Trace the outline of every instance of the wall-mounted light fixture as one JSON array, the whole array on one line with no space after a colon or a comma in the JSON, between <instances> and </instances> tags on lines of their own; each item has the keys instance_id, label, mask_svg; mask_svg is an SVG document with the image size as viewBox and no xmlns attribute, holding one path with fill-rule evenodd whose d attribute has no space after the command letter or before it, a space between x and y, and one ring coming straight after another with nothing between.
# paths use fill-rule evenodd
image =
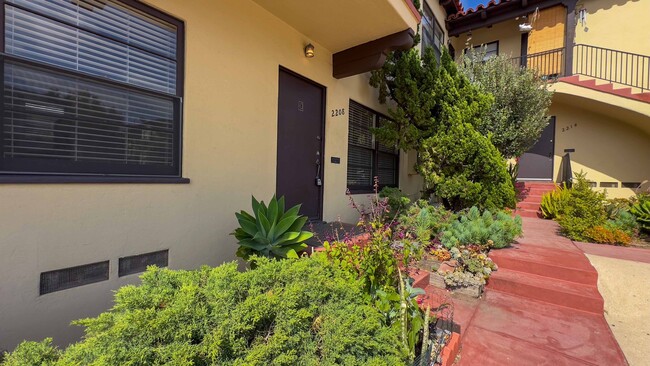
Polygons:
<instances>
[{"instance_id":1,"label":"wall-mounted light fixture","mask_svg":"<svg viewBox=\"0 0 650 366\"><path fill-rule=\"evenodd\" d=\"M304 49L305 57L309 58L313 58L315 54L314 49L315 49L313 45L310 43L306 45Z\"/></svg>"}]
</instances>

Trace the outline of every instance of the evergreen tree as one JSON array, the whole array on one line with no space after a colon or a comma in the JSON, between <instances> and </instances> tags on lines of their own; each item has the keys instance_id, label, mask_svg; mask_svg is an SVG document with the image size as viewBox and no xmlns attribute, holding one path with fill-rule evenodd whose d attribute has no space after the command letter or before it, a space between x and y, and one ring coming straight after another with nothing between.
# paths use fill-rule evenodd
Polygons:
<instances>
[{"instance_id":1,"label":"evergreen tree","mask_svg":"<svg viewBox=\"0 0 650 366\"><path fill-rule=\"evenodd\" d=\"M444 50L439 63L431 48L426 48L421 59L415 48L404 52L394 52L381 70L372 73L370 84L379 89L380 102L388 104L391 121L376 129L375 134L384 144L395 144L403 150L417 149L420 158L416 167L425 180L425 194L432 194L443 202L448 209L458 210L474 206L491 209L513 207L515 203L514 188L506 168L505 160L490 141L491 136L479 133L473 126L485 124L484 119L493 102L493 97L477 88L460 72L448 53Z\"/></svg>"}]
</instances>

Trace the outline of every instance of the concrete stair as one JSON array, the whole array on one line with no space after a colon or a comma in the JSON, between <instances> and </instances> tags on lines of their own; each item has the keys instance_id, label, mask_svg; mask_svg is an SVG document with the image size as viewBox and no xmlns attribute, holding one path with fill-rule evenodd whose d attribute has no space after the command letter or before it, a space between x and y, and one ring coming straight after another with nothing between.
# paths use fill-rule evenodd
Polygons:
<instances>
[{"instance_id":1,"label":"concrete stair","mask_svg":"<svg viewBox=\"0 0 650 366\"><path fill-rule=\"evenodd\" d=\"M553 190L558 186L552 182L538 182L522 181L516 183L516 188L518 192L518 197L519 201L516 207L515 213L523 217L536 218L540 217L540 206L543 194Z\"/></svg>"},{"instance_id":2,"label":"concrete stair","mask_svg":"<svg viewBox=\"0 0 650 366\"><path fill-rule=\"evenodd\" d=\"M597 274L590 265L582 261L582 254L559 250L551 251L545 248L534 249L536 247L528 245L525 249L521 249L521 246L516 246L511 249L491 251L490 256L495 263L501 268L537 275L564 281L568 281L586 285L592 285L597 282Z\"/></svg>"},{"instance_id":3,"label":"concrete stair","mask_svg":"<svg viewBox=\"0 0 650 366\"><path fill-rule=\"evenodd\" d=\"M533 274L529 272L517 271L501 267L498 271L493 274L490 279L490 290L548 303L597 314L602 314L604 309L604 302L596 286L588 285L577 282L561 280L551 277Z\"/></svg>"},{"instance_id":4,"label":"concrete stair","mask_svg":"<svg viewBox=\"0 0 650 366\"><path fill-rule=\"evenodd\" d=\"M619 365L624 366L628 364L603 315L604 301L597 288L597 273L581 250L570 240L558 234L559 228L554 221L529 218L522 218L524 235L510 248L490 251L489 255L499 267L491 276L486 287L483 299L473 314L462 338L463 345L459 366L489 365L502 366L539 365L567 366L588 365Z\"/></svg>"},{"instance_id":5,"label":"concrete stair","mask_svg":"<svg viewBox=\"0 0 650 366\"><path fill-rule=\"evenodd\" d=\"M629 87L616 88L614 84L607 82L591 78L587 78L577 75L565 77L559 79L560 82L564 82L570 84L592 89L630 99L638 100L643 102L650 103L650 92L639 92Z\"/></svg>"}]
</instances>

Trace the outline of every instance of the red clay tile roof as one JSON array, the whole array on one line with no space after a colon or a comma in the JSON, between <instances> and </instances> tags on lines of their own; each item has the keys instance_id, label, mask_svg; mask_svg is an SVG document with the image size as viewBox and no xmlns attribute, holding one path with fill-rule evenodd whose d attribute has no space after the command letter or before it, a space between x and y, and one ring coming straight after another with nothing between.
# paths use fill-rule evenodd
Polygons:
<instances>
[{"instance_id":1,"label":"red clay tile roof","mask_svg":"<svg viewBox=\"0 0 650 366\"><path fill-rule=\"evenodd\" d=\"M508 2L514 1L516 0L490 0L486 5L481 4L475 8L471 8L467 10L462 9L464 8L460 4L460 10L455 14L450 15L447 20L452 20L460 18L470 14L479 12L486 9L495 7ZM455 0L453 1L457 2L460 0Z\"/></svg>"}]
</instances>

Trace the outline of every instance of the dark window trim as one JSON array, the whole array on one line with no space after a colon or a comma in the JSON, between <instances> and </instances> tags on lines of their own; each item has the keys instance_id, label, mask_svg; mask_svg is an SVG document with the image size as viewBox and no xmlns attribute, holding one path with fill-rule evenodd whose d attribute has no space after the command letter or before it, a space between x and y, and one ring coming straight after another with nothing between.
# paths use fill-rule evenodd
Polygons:
<instances>
[{"instance_id":1,"label":"dark window trim","mask_svg":"<svg viewBox=\"0 0 650 366\"><path fill-rule=\"evenodd\" d=\"M395 156L397 159L396 169L395 171L396 175L395 184L391 185L379 185L378 189L380 190L385 187L399 187L400 163L400 150L393 154L379 150L379 145L373 134L373 149L361 146L353 145L353 146L371 151L373 159L371 168L373 180L374 182L374 177L378 177L378 160L379 154L386 154ZM374 186L353 186L347 185L347 171L346 173L346 184L348 191L352 194L363 194L374 193ZM374 123L378 122L379 118L390 119L389 117L382 113L376 111L350 98L349 104L353 103L375 115ZM348 116L351 115L350 108L348 108ZM350 145L348 140L348 150ZM375 124L374 128L377 128ZM347 164L349 164L348 160ZM349 125L348 130L349 132Z\"/></svg>"},{"instance_id":2,"label":"dark window trim","mask_svg":"<svg viewBox=\"0 0 650 366\"><path fill-rule=\"evenodd\" d=\"M174 159L177 163L177 173L172 176L158 175L150 175L144 176L134 175L106 174L90 176L76 174L39 172L38 174L15 174L11 172L0 172L0 184L5 183L190 183L190 178L183 178L183 107L185 76L185 22L173 16L137 0L116 0L145 14L169 23L175 26L177 42L176 53L176 91L175 95L138 86L81 72L74 71L12 55L5 54L5 8L7 4L14 7L24 9L20 6L3 0L0 4L0 57L35 66L92 80L129 88L139 92L176 98L178 107L176 110L178 123L174 124L174 131L178 148L174 152ZM4 103L0 101L0 116L4 116ZM0 73L4 76L4 59L0 64ZM4 139L2 127L0 128L0 141ZM38 15L47 17L49 16L28 10Z\"/></svg>"},{"instance_id":3,"label":"dark window trim","mask_svg":"<svg viewBox=\"0 0 650 366\"><path fill-rule=\"evenodd\" d=\"M436 26L439 28L442 33L442 37L439 49L437 49L438 55L442 55L444 44L445 46L445 29L438 21L430 6L428 5L427 1L423 1L423 13L427 13L426 12L427 7ZM422 47L421 52L423 52L425 45L422 39ZM432 29L432 35L435 40L435 31L436 30ZM431 45L427 45L435 49L436 50L435 43Z\"/></svg>"},{"instance_id":4,"label":"dark window trim","mask_svg":"<svg viewBox=\"0 0 650 366\"><path fill-rule=\"evenodd\" d=\"M27 174L21 175L16 174L12 175L3 175L0 175L0 184L48 184L71 183L147 183L170 184L190 184L190 178L170 176L172 177L158 176L90 176L68 175L31 175Z\"/></svg>"}]
</instances>

